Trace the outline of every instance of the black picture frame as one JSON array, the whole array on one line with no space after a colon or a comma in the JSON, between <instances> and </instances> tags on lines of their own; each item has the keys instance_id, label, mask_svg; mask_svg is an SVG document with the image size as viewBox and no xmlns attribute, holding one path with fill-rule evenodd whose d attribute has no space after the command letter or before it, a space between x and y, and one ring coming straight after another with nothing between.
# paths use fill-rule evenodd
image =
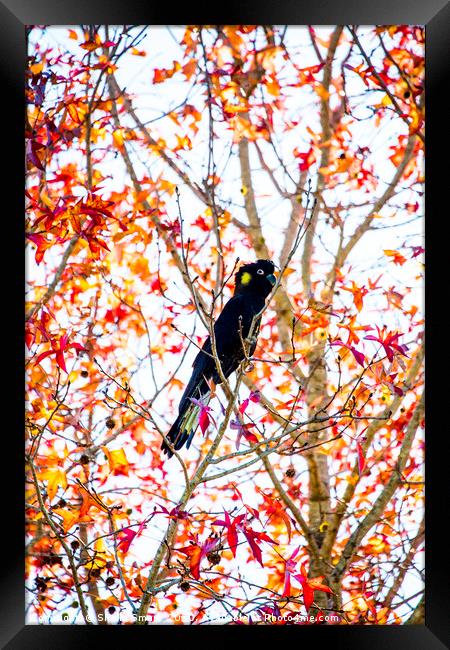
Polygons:
<instances>
[{"instance_id":1,"label":"black picture frame","mask_svg":"<svg viewBox=\"0 0 450 650\"><path fill-rule=\"evenodd\" d=\"M448 211L445 193L448 183L448 148L444 137L448 134L449 111L445 95L449 85L444 75L448 71L450 8L446 0L377 0L333 0L266 2L247 0L244 5L229 4L216 8L186 5L176 9L163 3L144 5L137 0L79 0L72 2L57 0L1 0L0 5L0 69L2 76L2 130L4 174L2 191L3 231L0 241L3 245L3 321L6 327L2 348L7 388L3 391L4 408L10 419L4 422L2 459L3 511L1 536L6 543L0 566L1 596L0 642L2 648L16 649L93 647L99 643L123 643L133 635L133 640L172 643L213 643L214 647L249 642L320 644L330 648L434 650L445 648L449 635L448 559L446 492L448 461L443 447L449 434L447 407L448 381L445 377L448 342L446 308L448 241L443 232ZM22 323L24 268L5 253L22 245L21 210L24 184L23 141L24 74L26 53L25 38L26 24L72 25L87 24L315 24L420 24L426 26L426 106L427 110L426 187L426 270L425 288L427 359L426 398L426 625L372 626L104 626L25 625L22 493L23 440L18 431L23 409Z\"/></svg>"}]
</instances>

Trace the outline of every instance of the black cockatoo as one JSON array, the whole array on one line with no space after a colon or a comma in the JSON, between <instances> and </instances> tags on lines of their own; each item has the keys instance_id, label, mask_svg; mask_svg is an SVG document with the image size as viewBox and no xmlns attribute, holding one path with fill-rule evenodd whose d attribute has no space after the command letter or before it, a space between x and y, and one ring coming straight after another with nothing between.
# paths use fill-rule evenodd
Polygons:
<instances>
[{"instance_id":1,"label":"black cockatoo","mask_svg":"<svg viewBox=\"0 0 450 650\"><path fill-rule=\"evenodd\" d=\"M264 308L265 301L275 284L274 265L270 260L261 259L253 263L242 265L235 275L235 286L234 295L225 305L214 325L215 343L223 374L226 379L236 370L245 357L242 341L246 339L249 333L253 318ZM200 401L204 406L208 402L211 390L207 381L211 380L218 385L221 381L213 356L210 337L208 336L193 363L193 373L180 400L178 416L166 436L177 451L185 445L189 447L199 423L200 406L191 400ZM259 332L261 318L260 316L255 325L248 353L251 357L256 347L256 339ZM174 455L164 441L160 447L170 457Z\"/></svg>"}]
</instances>

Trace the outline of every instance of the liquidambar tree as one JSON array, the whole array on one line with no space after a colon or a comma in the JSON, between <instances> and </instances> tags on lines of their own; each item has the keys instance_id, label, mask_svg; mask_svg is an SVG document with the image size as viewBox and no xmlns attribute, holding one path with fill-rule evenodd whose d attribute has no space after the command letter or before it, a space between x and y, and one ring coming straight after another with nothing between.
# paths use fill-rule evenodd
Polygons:
<instances>
[{"instance_id":1,"label":"liquidambar tree","mask_svg":"<svg viewBox=\"0 0 450 650\"><path fill-rule=\"evenodd\" d=\"M26 337L27 350L26 489L28 622L248 624L402 624L423 622L423 387L422 244L424 115L424 35L421 26L357 27L192 26L175 28L91 25L80 27L28 27L27 114L27 270ZM200 425L192 444L169 458L160 452L196 355L232 292L238 267L261 258L275 262L277 282L265 305L257 348L226 381L213 386L211 401L197 404Z\"/></svg>"}]
</instances>

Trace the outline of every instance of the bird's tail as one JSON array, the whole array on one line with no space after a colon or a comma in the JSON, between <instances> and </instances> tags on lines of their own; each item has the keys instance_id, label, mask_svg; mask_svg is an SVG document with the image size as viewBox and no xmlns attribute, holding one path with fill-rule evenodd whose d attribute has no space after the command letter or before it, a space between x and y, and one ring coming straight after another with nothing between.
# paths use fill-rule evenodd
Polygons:
<instances>
[{"instance_id":1,"label":"bird's tail","mask_svg":"<svg viewBox=\"0 0 450 650\"><path fill-rule=\"evenodd\" d=\"M200 407L192 402L188 398L184 404L183 408L177 417L166 436L171 443L174 449L178 451L185 445L188 449L199 424ZM169 458L173 456L173 452L164 440L161 446L162 451L167 454ZM210 392L200 398L203 404L207 406L211 396Z\"/></svg>"},{"instance_id":2,"label":"bird's tail","mask_svg":"<svg viewBox=\"0 0 450 650\"><path fill-rule=\"evenodd\" d=\"M190 398L200 399L205 406L209 403L211 392L209 385L198 369L193 375L186 388L180 401L179 414L166 436L174 448L177 451L185 445L188 449L199 423L200 407L193 403ZM174 454L164 440L161 446L162 451L167 454L169 458Z\"/></svg>"}]
</instances>

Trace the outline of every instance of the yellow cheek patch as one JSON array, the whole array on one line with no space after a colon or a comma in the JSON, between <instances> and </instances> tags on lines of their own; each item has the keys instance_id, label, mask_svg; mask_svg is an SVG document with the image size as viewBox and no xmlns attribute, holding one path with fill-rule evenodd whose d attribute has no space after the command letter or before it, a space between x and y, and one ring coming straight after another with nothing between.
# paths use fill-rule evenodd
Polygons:
<instances>
[{"instance_id":1,"label":"yellow cheek patch","mask_svg":"<svg viewBox=\"0 0 450 650\"><path fill-rule=\"evenodd\" d=\"M252 279L252 275L248 272L244 272L241 277L241 284L243 285L247 285Z\"/></svg>"}]
</instances>

